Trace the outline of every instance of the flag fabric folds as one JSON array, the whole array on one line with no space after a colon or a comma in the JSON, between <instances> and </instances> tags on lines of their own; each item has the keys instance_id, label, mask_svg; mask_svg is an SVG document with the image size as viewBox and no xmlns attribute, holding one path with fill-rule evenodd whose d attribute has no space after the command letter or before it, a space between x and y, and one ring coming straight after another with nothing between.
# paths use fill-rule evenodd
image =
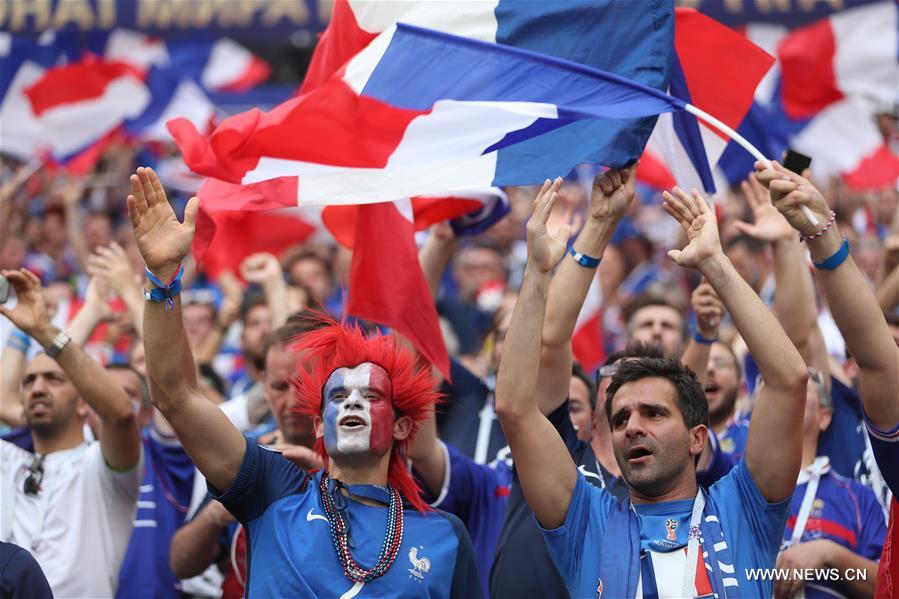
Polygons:
<instances>
[{"instance_id":1,"label":"flag fabric folds","mask_svg":"<svg viewBox=\"0 0 899 599\"><path fill-rule=\"evenodd\" d=\"M631 119L684 109L684 103L655 89L590 67L522 50L426 30L401 23L387 31L347 65L342 77L334 77L315 91L285 103L269 113L254 111L226 119L207 141L188 123L176 119L169 126L188 164L195 172L235 183L254 183L284 176L299 177L298 201L304 204L359 204L461 189L534 182L534 174L526 175L505 167L502 150L582 119ZM583 157L569 157L571 168ZM534 170L540 172L540 161L534 162Z\"/></svg>"},{"instance_id":2,"label":"flag fabric folds","mask_svg":"<svg viewBox=\"0 0 899 599\"><path fill-rule=\"evenodd\" d=\"M371 3L337 0L330 25L317 48L300 96L268 113L250 112L227 119L206 141L184 121L170 124L192 170L221 179L217 186L235 193L200 196L207 211L241 202L246 209L314 203L333 205L386 201L432 193L462 196L461 191L505 184L523 184L566 173L581 161L623 165L639 157L659 111L680 108L678 101L648 91L653 110L640 111L628 83L611 97L617 113L590 102L598 77L590 67L633 79L655 91L667 88L672 40L672 6L667 2L651 0L639 14L618 2L429 2ZM395 203L355 208L354 262L349 304L350 313L374 319L409 337L422 354L447 375L448 366L430 299L413 251L382 253L368 244L392 242L395 235L412 244L412 217L404 220ZM495 43L570 60L563 65L549 57L499 50ZM393 24L397 21L470 38L463 40ZM375 222L399 228L375 233L363 229ZM413 277L400 289L393 277L398 271ZM536 69L503 76L514 63ZM482 221L482 215L455 223L464 228ZM548 86L536 72L547 73L555 88ZM593 83L579 88L577 83L593 76ZM500 74L496 83L481 75ZM458 59L463 48L468 64ZM486 203L479 212L490 214Z\"/></svg>"}]
</instances>

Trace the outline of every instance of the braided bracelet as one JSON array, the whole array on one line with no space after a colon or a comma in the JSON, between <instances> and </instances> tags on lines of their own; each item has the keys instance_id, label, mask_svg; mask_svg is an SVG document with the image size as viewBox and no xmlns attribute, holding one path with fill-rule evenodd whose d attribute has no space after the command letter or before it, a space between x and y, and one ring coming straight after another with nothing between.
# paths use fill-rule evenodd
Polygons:
<instances>
[{"instance_id":1,"label":"braided bracelet","mask_svg":"<svg viewBox=\"0 0 899 599\"><path fill-rule=\"evenodd\" d=\"M835 222L836 214L833 210L830 213L830 217L826 223L820 228L815 232L810 235L804 235L800 234L800 241L807 241L815 239L819 237L825 233Z\"/></svg>"},{"instance_id":2,"label":"braided bracelet","mask_svg":"<svg viewBox=\"0 0 899 599\"><path fill-rule=\"evenodd\" d=\"M149 301L157 303L165 302L165 310L169 311L174 309L174 297L180 293L182 287L181 280L184 270L183 265L179 265L178 270L167 283L164 283L147 268L145 266L145 273L147 277L156 287L150 291L145 293L145 298Z\"/></svg>"}]
</instances>

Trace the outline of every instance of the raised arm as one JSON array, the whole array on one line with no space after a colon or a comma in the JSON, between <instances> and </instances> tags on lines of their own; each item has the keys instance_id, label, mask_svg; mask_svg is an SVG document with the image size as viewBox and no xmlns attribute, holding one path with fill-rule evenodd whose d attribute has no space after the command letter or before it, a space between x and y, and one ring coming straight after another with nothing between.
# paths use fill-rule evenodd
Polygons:
<instances>
[{"instance_id":1,"label":"raised arm","mask_svg":"<svg viewBox=\"0 0 899 599\"><path fill-rule=\"evenodd\" d=\"M260 252L247 257L241 264L240 268L242 277L249 283L256 283L262 288L267 304L271 310L272 318L271 326L273 330L283 325L290 314L287 284L284 277L280 262L274 255L264 252Z\"/></svg>"},{"instance_id":2,"label":"raised arm","mask_svg":"<svg viewBox=\"0 0 899 599\"><path fill-rule=\"evenodd\" d=\"M808 366L814 367L824 374L828 389L830 384L829 369L826 348L817 338L822 337L817 322L817 308L814 283L805 258L804 250L794 230L773 205L768 190L761 184L756 176L751 175L741 186L753 213L754 223L737 222L736 226L743 233L772 245L776 286L775 303L776 317L791 341L798 350Z\"/></svg>"},{"instance_id":3,"label":"raised arm","mask_svg":"<svg viewBox=\"0 0 899 599\"><path fill-rule=\"evenodd\" d=\"M109 247L98 247L95 253L88 257L87 270L92 277L102 278L124 302L133 322L138 336L142 337L144 298L140 287L138 276L132 269L126 252L119 244L113 241Z\"/></svg>"},{"instance_id":4,"label":"raised arm","mask_svg":"<svg viewBox=\"0 0 899 599\"><path fill-rule=\"evenodd\" d=\"M152 400L174 429L183 446L199 469L211 484L220 491L226 490L237 475L245 452L245 440L224 414L202 394L197 378L197 372L182 321L180 297L175 297L173 309L167 309L166 302L147 301L144 312L144 338L147 370ZM127 201L137 243L148 269L161 281L168 282L176 275L182 260L189 250L194 231L194 223L199 206L197 198L191 198L185 210L185 223L179 223L155 172L148 168L140 168L130 179L132 192Z\"/></svg>"},{"instance_id":5,"label":"raised arm","mask_svg":"<svg viewBox=\"0 0 899 599\"><path fill-rule=\"evenodd\" d=\"M140 457L140 440L137 422L130 400L121 386L103 367L88 356L77 343L68 342L54 359L72 382L81 397L97 414L102 424L99 436L103 456L111 468L127 471L136 465ZM2 272L7 277L15 288L18 302L14 309L0 307L0 312L45 348L50 348L61 331L51 323L39 280L36 275L25 269Z\"/></svg>"},{"instance_id":6,"label":"raised arm","mask_svg":"<svg viewBox=\"0 0 899 599\"><path fill-rule=\"evenodd\" d=\"M437 301L440 288L441 278L457 247L458 243L452 228L448 222L439 222L430 228L429 235L419 252L419 262L433 300Z\"/></svg>"},{"instance_id":7,"label":"raised arm","mask_svg":"<svg viewBox=\"0 0 899 599\"><path fill-rule=\"evenodd\" d=\"M746 464L762 495L770 502L782 501L794 491L801 460L801 436L796 434L803 422L806 383L808 375L801 357L771 313L735 269L722 250L714 217L703 198L695 191L691 195L675 187L672 193L664 193L664 209L679 222L687 233L689 244L682 250L673 250L668 253L679 265L700 269L725 305L758 365L765 383L754 409L745 455Z\"/></svg>"},{"instance_id":8,"label":"raised arm","mask_svg":"<svg viewBox=\"0 0 899 599\"><path fill-rule=\"evenodd\" d=\"M546 181L534 202L533 214L527 224L528 258L523 280L506 339L506 348L499 369L495 394L496 410L511 449L524 494L538 521L545 528L556 528L563 524L577 479L576 468L561 438L551 423L539 410L536 391L540 362L542 331L552 270L564 254L569 231L567 227L553 233L547 231L547 222L561 182L560 177L554 182Z\"/></svg>"},{"instance_id":9,"label":"raised arm","mask_svg":"<svg viewBox=\"0 0 899 599\"><path fill-rule=\"evenodd\" d=\"M538 403L542 413L549 414L562 403L568 395L572 365L571 340L578 316L592 282L597 275L596 266L584 266L571 256L565 256L550 283L542 341L538 395ZM621 218L634 198L635 190L635 165L628 169L607 171L594 179L590 209L583 227L573 245L574 251L588 258L601 258Z\"/></svg>"},{"instance_id":10,"label":"raised arm","mask_svg":"<svg viewBox=\"0 0 899 599\"><path fill-rule=\"evenodd\" d=\"M892 338L879 305L850 254L832 269L816 268L816 276L834 319L860 369L860 389L865 412L876 427L886 430L899 425L899 350ZM808 206L822 224L830 222L831 212L823 195L806 179L785 169L776 162L771 170L757 162L758 178L770 191L774 205L794 228L806 237L817 234L821 227L812 226L800 211L799 206L803 204ZM817 237L806 241L814 263L821 263L837 254L841 249L843 241L837 225L833 223Z\"/></svg>"},{"instance_id":11,"label":"raised arm","mask_svg":"<svg viewBox=\"0 0 899 599\"><path fill-rule=\"evenodd\" d=\"M697 333L703 342L698 342L695 338L691 339L681 357L681 361L692 369L700 383L704 386L708 373L708 363L711 350L711 346L718 337L718 332L724 313L724 306L711 285L704 281L691 293L691 305L696 316L697 326Z\"/></svg>"}]
</instances>

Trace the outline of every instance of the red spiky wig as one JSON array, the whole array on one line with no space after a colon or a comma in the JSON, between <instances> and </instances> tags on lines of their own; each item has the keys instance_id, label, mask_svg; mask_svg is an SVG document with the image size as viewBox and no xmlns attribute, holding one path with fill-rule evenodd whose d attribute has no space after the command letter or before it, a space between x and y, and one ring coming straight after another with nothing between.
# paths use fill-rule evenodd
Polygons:
<instances>
[{"instance_id":1,"label":"red spiky wig","mask_svg":"<svg viewBox=\"0 0 899 599\"><path fill-rule=\"evenodd\" d=\"M308 318L319 322L324 327L302 334L290 348L296 352L305 352L310 369L299 368L296 381L297 395L296 411L310 418L321 417L323 406L323 389L330 375L337 369L343 367L354 367L367 362L379 365L386 371L392 386L392 406L399 415L412 419L412 430L406 439L393 444L389 461L388 480L418 511L427 512L430 508L421 497L421 490L406 465L406 449L419 428L420 422L430 416L433 406L441 399L428 365L420 365L412 352L398 344L395 337L378 334L367 336L358 325L338 322L328 315L318 312ZM317 438L314 449L322 458L327 472L329 468L329 458L322 438Z\"/></svg>"}]
</instances>

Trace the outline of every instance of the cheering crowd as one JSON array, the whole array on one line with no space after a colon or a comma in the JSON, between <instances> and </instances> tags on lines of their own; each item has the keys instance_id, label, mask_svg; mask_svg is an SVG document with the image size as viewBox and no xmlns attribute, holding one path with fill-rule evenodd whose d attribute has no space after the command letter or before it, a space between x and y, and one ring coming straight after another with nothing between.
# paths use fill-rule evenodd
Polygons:
<instances>
[{"instance_id":1,"label":"cheering crowd","mask_svg":"<svg viewBox=\"0 0 899 599\"><path fill-rule=\"evenodd\" d=\"M432 371L405 339L346 314L347 252L320 238L279 254L253 253L234 271L211 280L189 255L199 201L168 189L139 145L109 149L93 174L84 178L4 160L0 198L0 268L13 289L2 307L2 423L0 570L4 597L324 597L328 596L539 597L873 596L890 596L899 580L887 529L899 477L899 197L894 187L859 195L836 181L812 183L809 175L759 163L743 183L715 200L677 188L660 193L636 183L635 167L546 182L541 188L507 188L512 211L479 236L458 238L445 222L420 237L420 262L437 307L452 366L449 380ZM603 355L597 364L581 365L572 358L572 341L588 292L599 286L602 318L593 331Z\"/></svg>"}]
</instances>

